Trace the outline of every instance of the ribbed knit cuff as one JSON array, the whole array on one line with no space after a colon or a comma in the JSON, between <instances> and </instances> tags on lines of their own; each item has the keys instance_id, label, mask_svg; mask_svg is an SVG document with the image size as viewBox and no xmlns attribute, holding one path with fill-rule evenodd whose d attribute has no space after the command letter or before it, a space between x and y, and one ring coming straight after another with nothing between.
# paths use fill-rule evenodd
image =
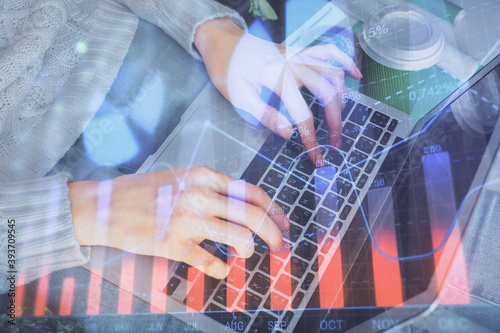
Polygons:
<instances>
[{"instance_id":1,"label":"ribbed knit cuff","mask_svg":"<svg viewBox=\"0 0 500 333\"><path fill-rule=\"evenodd\" d=\"M70 176L67 174L60 174L35 180L0 185L0 234L2 255L0 261L0 265L9 268L5 271L15 270L19 274L23 274L25 283L29 282L54 271L77 266L85 264L89 260L90 252L90 247L81 247L76 237L70 206L68 184ZM7 241L8 220L14 220L13 227L15 231L15 243L11 244L15 246L15 268L7 267ZM4 281L1 282L0 289L4 291Z\"/></svg>"}]
</instances>

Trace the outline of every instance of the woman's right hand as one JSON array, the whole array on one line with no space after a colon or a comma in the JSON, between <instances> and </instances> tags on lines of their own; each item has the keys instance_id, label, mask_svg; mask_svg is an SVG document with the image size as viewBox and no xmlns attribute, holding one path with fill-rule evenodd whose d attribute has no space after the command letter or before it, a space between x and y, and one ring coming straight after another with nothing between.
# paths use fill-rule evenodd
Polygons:
<instances>
[{"instance_id":1,"label":"woman's right hand","mask_svg":"<svg viewBox=\"0 0 500 333\"><path fill-rule=\"evenodd\" d=\"M203 166L186 167L143 174L127 175L103 182L75 182L69 184L71 207L77 237L81 245L101 245L113 247L143 255L159 256L184 262L215 278L224 278L229 270L227 264L197 245L206 239L230 245L232 254L247 258L252 255L254 250L252 232L257 233L271 248L280 249L283 236L281 230L289 229L289 221L284 214L271 214L281 210L263 190L256 186L228 176Z\"/></svg>"}]
</instances>

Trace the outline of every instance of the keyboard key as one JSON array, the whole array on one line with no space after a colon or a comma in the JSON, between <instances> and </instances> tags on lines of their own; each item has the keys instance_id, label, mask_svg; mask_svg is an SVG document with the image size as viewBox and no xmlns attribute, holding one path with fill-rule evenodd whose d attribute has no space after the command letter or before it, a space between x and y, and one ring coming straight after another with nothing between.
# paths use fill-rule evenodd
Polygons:
<instances>
[{"instance_id":1,"label":"keyboard key","mask_svg":"<svg viewBox=\"0 0 500 333\"><path fill-rule=\"evenodd\" d=\"M342 136L341 141L341 150L345 152L348 152L351 148L355 141L345 136Z\"/></svg>"},{"instance_id":2,"label":"keyboard key","mask_svg":"<svg viewBox=\"0 0 500 333\"><path fill-rule=\"evenodd\" d=\"M278 188L282 182L285 176L285 175L276 171L272 169L267 173L263 181L268 184L275 188Z\"/></svg>"},{"instance_id":3,"label":"keyboard key","mask_svg":"<svg viewBox=\"0 0 500 333\"><path fill-rule=\"evenodd\" d=\"M300 91L304 99L309 106L315 99L314 95L306 88L301 86Z\"/></svg>"},{"instance_id":4,"label":"keyboard key","mask_svg":"<svg viewBox=\"0 0 500 333\"><path fill-rule=\"evenodd\" d=\"M290 141L288 141L288 142L283 150L283 154L293 159L295 158L302 153L303 149L303 147L301 143Z\"/></svg>"},{"instance_id":5,"label":"keyboard key","mask_svg":"<svg viewBox=\"0 0 500 333\"><path fill-rule=\"evenodd\" d=\"M323 258L320 254L314 261L312 265L311 266L311 270L315 272L317 272L322 262Z\"/></svg>"},{"instance_id":6,"label":"keyboard key","mask_svg":"<svg viewBox=\"0 0 500 333\"><path fill-rule=\"evenodd\" d=\"M261 258L255 251L254 253L251 257L247 259L239 258L236 259L237 264L247 270L254 270Z\"/></svg>"},{"instance_id":7,"label":"keyboard key","mask_svg":"<svg viewBox=\"0 0 500 333\"><path fill-rule=\"evenodd\" d=\"M346 100L346 104L345 108L342 112L341 114L342 120L343 122L347 117L348 115L355 103L354 101L348 98Z\"/></svg>"},{"instance_id":8,"label":"keyboard key","mask_svg":"<svg viewBox=\"0 0 500 333\"><path fill-rule=\"evenodd\" d=\"M293 293L298 284L297 280L296 280L292 278L286 274L282 274L279 278L275 285L275 289L280 292L287 296L291 296Z\"/></svg>"},{"instance_id":9,"label":"keyboard key","mask_svg":"<svg viewBox=\"0 0 500 333\"><path fill-rule=\"evenodd\" d=\"M350 204L354 204L357 200L359 195L359 192L356 190L354 190L351 194L348 200L348 201Z\"/></svg>"},{"instance_id":10,"label":"keyboard key","mask_svg":"<svg viewBox=\"0 0 500 333\"><path fill-rule=\"evenodd\" d=\"M219 287L219 288L215 294L213 299L217 302L224 306L228 307L232 306L232 302L238 296L238 292L224 284ZM228 303L228 299L231 303L229 305Z\"/></svg>"},{"instance_id":11,"label":"keyboard key","mask_svg":"<svg viewBox=\"0 0 500 333\"><path fill-rule=\"evenodd\" d=\"M373 155L374 158L377 159L379 158L382 153L382 152L384 149L384 147L380 146L378 146L375 151Z\"/></svg>"},{"instance_id":12,"label":"keyboard key","mask_svg":"<svg viewBox=\"0 0 500 333\"><path fill-rule=\"evenodd\" d=\"M165 293L170 296L174 293L176 289L179 285L181 281L181 280L175 277L171 277L163 291Z\"/></svg>"},{"instance_id":13,"label":"keyboard key","mask_svg":"<svg viewBox=\"0 0 500 333\"><path fill-rule=\"evenodd\" d=\"M342 212L339 217L341 218L339 219L345 220L350 212L352 207L348 205L345 205L342 211Z\"/></svg>"},{"instance_id":14,"label":"keyboard key","mask_svg":"<svg viewBox=\"0 0 500 333\"><path fill-rule=\"evenodd\" d=\"M365 169L365 172L369 174L370 173L372 172L374 167L376 163L374 160L370 160L367 165Z\"/></svg>"},{"instance_id":15,"label":"keyboard key","mask_svg":"<svg viewBox=\"0 0 500 333\"><path fill-rule=\"evenodd\" d=\"M290 253L291 247L290 243L286 242L287 241L282 241L282 247L276 251L271 252L273 257L274 256L275 256L284 260L288 259Z\"/></svg>"},{"instance_id":16,"label":"keyboard key","mask_svg":"<svg viewBox=\"0 0 500 333\"><path fill-rule=\"evenodd\" d=\"M337 151L331 150L325 157L325 163L327 163L329 165L334 165L339 166L343 163L344 159L344 156L338 152Z\"/></svg>"},{"instance_id":17,"label":"keyboard key","mask_svg":"<svg viewBox=\"0 0 500 333\"><path fill-rule=\"evenodd\" d=\"M336 237L340 231L343 225L343 223L339 221L337 221L332 229L330 233L333 237Z\"/></svg>"},{"instance_id":18,"label":"keyboard key","mask_svg":"<svg viewBox=\"0 0 500 333\"><path fill-rule=\"evenodd\" d=\"M308 175L310 175L314 172L315 168L310 159L306 155L306 157L301 159L299 163L297 164L296 169Z\"/></svg>"},{"instance_id":19,"label":"keyboard key","mask_svg":"<svg viewBox=\"0 0 500 333\"><path fill-rule=\"evenodd\" d=\"M310 286L314 280L315 276L313 273L308 273L305 278L301 286L302 289L304 290L308 290Z\"/></svg>"},{"instance_id":20,"label":"keyboard key","mask_svg":"<svg viewBox=\"0 0 500 333\"><path fill-rule=\"evenodd\" d=\"M329 137L327 132L322 130L320 130L317 134L317 139L319 144L322 145L328 145L329 143Z\"/></svg>"},{"instance_id":21,"label":"keyboard key","mask_svg":"<svg viewBox=\"0 0 500 333\"><path fill-rule=\"evenodd\" d=\"M266 255L262 261L259 267L259 270L267 274L268 275L270 275L271 268L270 263L270 255Z\"/></svg>"},{"instance_id":22,"label":"keyboard key","mask_svg":"<svg viewBox=\"0 0 500 333\"><path fill-rule=\"evenodd\" d=\"M390 117L377 111L375 111L370 121L375 124L383 128L386 126L390 118Z\"/></svg>"},{"instance_id":23,"label":"keyboard key","mask_svg":"<svg viewBox=\"0 0 500 333\"><path fill-rule=\"evenodd\" d=\"M225 262L227 262L227 253L229 253L229 250L226 244L217 243L215 252L212 254L216 257L220 259Z\"/></svg>"},{"instance_id":24,"label":"keyboard key","mask_svg":"<svg viewBox=\"0 0 500 333\"><path fill-rule=\"evenodd\" d=\"M309 261L313 258L316 253L318 247L311 242L307 240L303 239L296 245L294 253L307 261Z\"/></svg>"},{"instance_id":25,"label":"keyboard key","mask_svg":"<svg viewBox=\"0 0 500 333\"><path fill-rule=\"evenodd\" d=\"M307 191L305 191L299 201L299 205L300 204L307 208L311 210L315 210L316 206L318 205L321 199L321 197L311 192Z\"/></svg>"},{"instance_id":26,"label":"keyboard key","mask_svg":"<svg viewBox=\"0 0 500 333\"><path fill-rule=\"evenodd\" d=\"M287 186L284 186L283 188L278 195L278 199L286 203L287 204L292 205L296 200L300 194L300 192L294 189Z\"/></svg>"},{"instance_id":27,"label":"keyboard key","mask_svg":"<svg viewBox=\"0 0 500 333\"><path fill-rule=\"evenodd\" d=\"M382 145L386 145L390 139L391 135L389 132L386 132L383 136L380 142Z\"/></svg>"},{"instance_id":28,"label":"keyboard key","mask_svg":"<svg viewBox=\"0 0 500 333\"><path fill-rule=\"evenodd\" d=\"M349 120L359 125L359 126L363 126L366 122L372 111L372 109L360 103L355 107L355 108L349 118Z\"/></svg>"},{"instance_id":29,"label":"keyboard key","mask_svg":"<svg viewBox=\"0 0 500 333\"><path fill-rule=\"evenodd\" d=\"M321 252L325 254L326 254L330 251L332 244L333 246L334 240L331 238L327 238L321 249Z\"/></svg>"},{"instance_id":30,"label":"keyboard key","mask_svg":"<svg viewBox=\"0 0 500 333\"><path fill-rule=\"evenodd\" d=\"M380 127L375 126L369 123L366 127L364 131L363 130L363 135L364 135L376 141L378 140L383 131Z\"/></svg>"},{"instance_id":31,"label":"keyboard key","mask_svg":"<svg viewBox=\"0 0 500 333\"><path fill-rule=\"evenodd\" d=\"M297 309L300 305L305 295L303 292L298 292L294 298L292 302L292 307L293 309Z\"/></svg>"},{"instance_id":32,"label":"keyboard key","mask_svg":"<svg viewBox=\"0 0 500 333\"><path fill-rule=\"evenodd\" d=\"M283 210L284 214L288 214L290 210L290 207L278 201L275 201L276 204Z\"/></svg>"},{"instance_id":33,"label":"keyboard key","mask_svg":"<svg viewBox=\"0 0 500 333\"><path fill-rule=\"evenodd\" d=\"M192 309L198 312L202 311L203 308L210 296L215 290L216 286L220 280L218 280L211 278L213 280L207 279L197 279L192 285L191 283L191 288L183 302L187 306ZM214 282L217 281L217 283Z\"/></svg>"},{"instance_id":34,"label":"keyboard key","mask_svg":"<svg viewBox=\"0 0 500 333\"><path fill-rule=\"evenodd\" d=\"M272 277L276 277L276 276L283 265L284 264L283 261L282 261L275 257L277 256L272 255L269 259L271 270L270 269L270 274Z\"/></svg>"},{"instance_id":35,"label":"keyboard key","mask_svg":"<svg viewBox=\"0 0 500 333\"><path fill-rule=\"evenodd\" d=\"M264 307L269 310L272 308L274 310L285 310L288 303L288 300L280 295L274 292L271 292L266 301L264 304Z\"/></svg>"},{"instance_id":36,"label":"keyboard key","mask_svg":"<svg viewBox=\"0 0 500 333\"><path fill-rule=\"evenodd\" d=\"M346 164L345 164L340 175L342 177L348 180L355 182L359 175L361 171L359 168Z\"/></svg>"},{"instance_id":37,"label":"keyboard key","mask_svg":"<svg viewBox=\"0 0 500 333\"><path fill-rule=\"evenodd\" d=\"M343 126L342 134L347 136L353 139L356 139L360 132L360 127L352 123L348 122Z\"/></svg>"},{"instance_id":38,"label":"keyboard key","mask_svg":"<svg viewBox=\"0 0 500 333\"><path fill-rule=\"evenodd\" d=\"M230 271L227 278L225 280L229 285L234 287L237 289L242 289L244 286L250 275L249 273L245 272L237 266L233 266Z\"/></svg>"},{"instance_id":39,"label":"keyboard key","mask_svg":"<svg viewBox=\"0 0 500 333\"><path fill-rule=\"evenodd\" d=\"M268 247L267 245L262 238L261 238L257 235L255 234L253 235L254 239L254 247L255 251L261 254L265 253L268 249Z\"/></svg>"},{"instance_id":40,"label":"keyboard key","mask_svg":"<svg viewBox=\"0 0 500 333\"><path fill-rule=\"evenodd\" d=\"M263 295L265 295L269 289L270 287L271 282L270 278L258 272L252 277L252 278L249 284L249 288Z\"/></svg>"},{"instance_id":41,"label":"keyboard key","mask_svg":"<svg viewBox=\"0 0 500 333\"><path fill-rule=\"evenodd\" d=\"M332 180L335 176L337 172L337 168L334 166L327 166L320 168L316 169L316 175L319 176L320 176L329 180Z\"/></svg>"},{"instance_id":42,"label":"keyboard key","mask_svg":"<svg viewBox=\"0 0 500 333\"><path fill-rule=\"evenodd\" d=\"M290 259L290 273L294 276L300 279L307 271L308 267L308 263L307 263L300 259L294 256Z\"/></svg>"},{"instance_id":43,"label":"keyboard key","mask_svg":"<svg viewBox=\"0 0 500 333\"><path fill-rule=\"evenodd\" d=\"M328 132L328 125L326 121L327 120L323 120L321 127L321 129L327 132Z\"/></svg>"},{"instance_id":44,"label":"keyboard key","mask_svg":"<svg viewBox=\"0 0 500 333\"><path fill-rule=\"evenodd\" d=\"M287 184L288 184L300 190L306 185L308 178L305 176L297 172L292 173L294 174L290 174L289 179L288 177Z\"/></svg>"},{"instance_id":45,"label":"keyboard key","mask_svg":"<svg viewBox=\"0 0 500 333\"><path fill-rule=\"evenodd\" d=\"M368 179L368 176L366 175L362 175L359 180L357 184L357 187L360 189L362 189L366 183Z\"/></svg>"},{"instance_id":46,"label":"keyboard key","mask_svg":"<svg viewBox=\"0 0 500 333\"><path fill-rule=\"evenodd\" d=\"M329 227L332 223L335 216L335 214L321 207L322 208L319 208L317 213L314 219L315 221L325 227Z\"/></svg>"},{"instance_id":47,"label":"keyboard key","mask_svg":"<svg viewBox=\"0 0 500 333\"><path fill-rule=\"evenodd\" d=\"M333 193L329 193L325 198L323 201L323 206L335 212L339 211L344 202L344 199ZM338 180L339 182L344 180Z\"/></svg>"},{"instance_id":48,"label":"keyboard key","mask_svg":"<svg viewBox=\"0 0 500 333\"><path fill-rule=\"evenodd\" d=\"M263 156L264 152L263 150L259 151L259 154L256 154L254 158L251 162L248 167L243 174L241 178L247 182L256 185L260 180L261 176L266 170L271 163L275 155L280 147L276 147L276 149L268 148L266 153L269 155L273 155L270 158ZM273 137L277 135L271 134L270 137Z\"/></svg>"},{"instance_id":49,"label":"keyboard key","mask_svg":"<svg viewBox=\"0 0 500 333\"><path fill-rule=\"evenodd\" d=\"M361 168L363 167L365 163L368 156L357 150L355 150L349 155L348 159L347 159L349 163L357 166Z\"/></svg>"},{"instance_id":50,"label":"keyboard key","mask_svg":"<svg viewBox=\"0 0 500 333\"><path fill-rule=\"evenodd\" d=\"M275 196L276 192L276 190L264 184L259 185L259 187L270 196L269 197L273 198Z\"/></svg>"},{"instance_id":51,"label":"keyboard key","mask_svg":"<svg viewBox=\"0 0 500 333\"><path fill-rule=\"evenodd\" d=\"M320 127L320 125L321 121L319 119L315 118L313 120L314 123L314 127L317 132Z\"/></svg>"},{"instance_id":52,"label":"keyboard key","mask_svg":"<svg viewBox=\"0 0 500 333\"><path fill-rule=\"evenodd\" d=\"M176 270L176 274L184 279L188 280L192 282L195 279L199 272L199 270L183 262L179 263L177 268Z\"/></svg>"},{"instance_id":53,"label":"keyboard key","mask_svg":"<svg viewBox=\"0 0 500 333\"><path fill-rule=\"evenodd\" d=\"M389 131L392 132L393 132L395 128L396 128L398 124L398 120L397 119L393 119L390 124L388 128Z\"/></svg>"},{"instance_id":54,"label":"keyboard key","mask_svg":"<svg viewBox=\"0 0 500 333\"><path fill-rule=\"evenodd\" d=\"M309 184L308 189L313 192L317 194L322 195L325 193L329 186L329 182L315 175Z\"/></svg>"},{"instance_id":55,"label":"keyboard key","mask_svg":"<svg viewBox=\"0 0 500 333\"><path fill-rule=\"evenodd\" d=\"M304 234L304 237L317 244L321 244L326 234L326 229L313 223L311 223Z\"/></svg>"},{"instance_id":56,"label":"keyboard key","mask_svg":"<svg viewBox=\"0 0 500 333\"><path fill-rule=\"evenodd\" d=\"M280 155L273 164L273 167L282 172L287 172L292 162L292 160L282 155Z\"/></svg>"},{"instance_id":57,"label":"keyboard key","mask_svg":"<svg viewBox=\"0 0 500 333\"><path fill-rule=\"evenodd\" d=\"M284 331L286 331L294 315L295 314L291 311L287 311L282 319L280 324L280 328ZM279 331L275 332L278 333Z\"/></svg>"},{"instance_id":58,"label":"keyboard key","mask_svg":"<svg viewBox=\"0 0 500 333\"><path fill-rule=\"evenodd\" d=\"M366 138L362 136L358 141L356 145L356 148L361 151L367 154L370 154L375 146L375 142Z\"/></svg>"},{"instance_id":59,"label":"keyboard key","mask_svg":"<svg viewBox=\"0 0 500 333\"><path fill-rule=\"evenodd\" d=\"M292 223L290 223L290 227L288 230L284 230L283 233L284 238L292 242L292 243L296 242L302 232L302 228L299 227Z\"/></svg>"},{"instance_id":60,"label":"keyboard key","mask_svg":"<svg viewBox=\"0 0 500 333\"><path fill-rule=\"evenodd\" d=\"M319 103L315 103L311 105L310 109L312 113L314 118L323 119L325 114L325 111L323 106Z\"/></svg>"},{"instance_id":61,"label":"keyboard key","mask_svg":"<svg viewBox=\"0 0 500 333\"><path fill-rule=\"evenodd\" d=\"M261 297L256 295L249 291L245 291L245 292L240 298L238 301L237 306L243 310L257 310L262 301Z\"/></svg>"},{"instance_id":62,"label":"keyboard key","mask_svg":"<svg viewBox=\"0 0 500 333\"><path fill-rule=\"evenodd\" d=\"M302 207L298 206L296 206L292 212L289 217L290 220L295 222L303 226L305 226L312 216L312 213Z\"/></svg>"},{"instance_id":63,"label":"keyboard key","mask_svg":"<svg viewBox=\"0 0 500 333\"><path fill-rule=\"evenodd\" d=\"M352 187L352 184L349 182L343 179L337 179L332 187L332 190L337 193L345 197L346 196L348 195Z\"/></svg>"}]
</instances>

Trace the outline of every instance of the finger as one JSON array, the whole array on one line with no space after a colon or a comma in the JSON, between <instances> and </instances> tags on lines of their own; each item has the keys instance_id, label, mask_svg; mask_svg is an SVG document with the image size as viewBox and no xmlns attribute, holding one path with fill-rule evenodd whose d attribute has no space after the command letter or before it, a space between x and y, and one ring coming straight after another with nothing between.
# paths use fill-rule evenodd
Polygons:
<instances>
[{"instance_id":1,"label":"finger","mask_svg":"<svg viewBox=\"0 0 500 333\"><path fill-rule=\"evenodd\" d=\"M304 67L313 71L313 73L318 73L332 84L334 85L335 89L335 93L337 93L341 96L344 96L345 91L345 87L344 78L345 78L344 71L337 67L328 64L323 61L319 60L309 57L302 57L304 61L302 64L297 63L297 66L293 68L296 71L300 71L302 67L302 72L309 73L309 71L305 71ZM305 82L303 76L307 77L312 76L308 81L314 83L317 85L324 81L317 82L315 81L319 79L317 75L310 74L308 75L303 74L299 74L303 82ZM321 96L315 95L320 99L322 104L325 105L329 103L331 99L325 99L323 96L329 97L329 93L322 93ZM341 105L342 111L345 107L345 101L341 98ZM320 63L328 65L325 67ZM325 87L327 85L321 84Z\"/></svg>"},{"instance_id":2,"label":"finger","mask_svg":"<svg viewBox=\"0 0 500 333\"><path fill-rule=\"evenodd\" d=\"M281 89L280 96L288 111L294 120L305 149L313 164L317 165L323 162L323 157L318 146L312 114L299 91L295 79L298 76L294 76L289 69L284 71L284 77Z\"/></svg>"},{"instance_id":3,"label":"finger","mask_svg":"<svg viewBox=\"0 0 500 333\"><path fill-rule=\"evenodd\" d=\"M292 126L288 119L280 112L263 101L256 92L250 96L248 102L251 113L253 115L266 127L282 137L287 140L291 137L293 131Z\"/></svg>"},{"instance_id":4,"label":"finger","mask_svg":"<svg viewBox=\"0 0 500 333\"><path fill-rule=\"evenodd\" d=\"M336 76L325 77L310 67L306 66L295 66L294 71L299 77L301 82L318 98L322 105L326 105L332 101L336 95L343 96L345 91L344 74L342 70L336 68L337 73Z\"/></svg>"},{"instance_id":5,"label":"finger","mask_svg":"<svg viewBox=\"0 0 500 333\"><path fill-rule=\"evenodd\" d=\"M229 198L225 196L220 195L214 199L213 204L210 208L208 213L213 216L235 223L248 228L258 235L272 248L278 248L281 244L283 235L279 228L269 216L263 208L248 204L242 201L236 203L237 200L229 200ZM234 209L234 205L237 205L240 212L239 214L228 214L229 209Z\"/></svg>"},{"instance_id":6,"label":"finger","mask_svg":"<svg viewBox=\"0 0 500 333\"><path fill-rule=\"evenodd\" d=\"M341 64L349 73L353 78L357 79L361 79L362 75L361 73L352 59L333 44L323 44L307 48L301 53L321 60L333 60Z\"/></svg>"},{"instance_id":7,"label":"finger","mask_svg":"<svg viewBox=\"0 0 500 333\"><path fill-rule=\"evenodd\" d=\"M329 135L329 144L336 147L340 149L341 147L341 139L342 125L341 114L343 107L341 107L342 102L339 93L325 107L325 111L326 119L328 127Z\"/></svg>"},{"instance_id":8,"label":"finger","mask_svg":"<svg viewBox=\"0 0 500 333\"><path fill-rule=\"evenodd\" d=\"M187 250L183 257L177 260L182 261L196 268L202 272L217 279L223 279L228 275L229 269L228 265L218 258L208 252L196 244L192 243Z\"/></svg>"},{"instance_id":9,"label":"finger","mask_svg":"<svg viewBox=\"0 0 500 333\"><path fill-rule=\"evenodd\" d=\"M211 240L220 243L226 244L232 247L236 250L234 255L243 257L244 258L250 258L254 252L254 245L252 232L249 229L236 224L221 220L217 218L211 218L206 220L206 226L203 232L198 235L205 239Z\"/></svg>"},{"instance_id":10,"label":"finger","mask_svg":"<svg viewBox=\"0 0 500 333\"><path fill-rule=\"evenodd\" d=\"M338 82L336 87L334 85L316 72L310 70L310 69L302 67L298 72L304 84L314 95L318 97L325 108L325 116L328 127L329 135L329 144L338 148L340 148L341 142L341 132L342 128L341 117L341 113L344 106L341 101L342 101L341 97L344 92L345 87L343 83ZM301 72L307 72L307 75Z\"/></svg>"},{"instance_id":11,"label":"finger","mask_svg":"<svg viewBox=\"0 0 500 333\"><path fill-rule=\"evenodd\" d=\"M264 190L257 186L243 181L244 180L231 180L226 187L226 191L220 192L219 193L226 196L240 200L261 208L268 214L281 230L288 230L290 221L282 211L278 204L274 203ZM235 214L239 214L239 211L235 211L233 207L230 207L230 220L232 211ZM231 206L237 206L239 203L235 203Z\"/></svg>"}]
</instances>

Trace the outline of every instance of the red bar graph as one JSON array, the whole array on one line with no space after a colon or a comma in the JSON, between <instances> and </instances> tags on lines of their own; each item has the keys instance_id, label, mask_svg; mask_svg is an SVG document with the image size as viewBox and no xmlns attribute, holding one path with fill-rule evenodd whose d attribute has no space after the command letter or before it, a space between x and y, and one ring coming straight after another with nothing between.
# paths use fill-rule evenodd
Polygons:
<instances>
[{"instance_id":1,"label":"red bar graph","mask_svg":"<svg viewBox=\"0 0 500 333\"><path fill-rule=\"evenodd\" d=\"M119 286L121 290L120 289L118 300L118 305L117 314L130 314L132 309L133 294L129 291L134 291L134 280L135 260L135 256L131 254L126 254L122 259L122 264L120 278L120 282Z\"/></svg>"},{"instance_id":2,"label":"red bar graph","mask_svg":"<svg viewBox=\"0 0 500 333\"><path fill-rule=\"evenodd\" d=\"M403 303L403 291L400 267L398 259L392 259L398 257L396 233L395 232L395 223L394 210L391 190L388 186L379 188L372 188L368 193L368 201L369 211L368 218L373 239L372 246L372 262L375 291L376 305L380 307L390 307L399 305Z\"/></svg>"},{"instance_id":3,"label":"red bar graph","mask_svg":"<svg viewBox=\"0 0 500 333\"><path fill-rule=\"evenodd\" d=\"M44 275L39 279L34 309L34 315L37 316L41 316L45 315L45 310L47 299L49 284L49 275Z\"/></svg>"},{"instance_id":4,"label":"red bar graph","mask_svg":"<svg viewBox=\"0 0 500 333\"><path fill-rule=\"evenodd\" d=\"M63 283L59 310L59 315L64 316L70 315L71 313L73 301L74 286L75 280L74 282L74 278L66 278Z\"/></svg>"},{"instance_id":5,"label":"red bar graph","mask_svg":"<svg viewBox=\"0 0 500 333\"><path fill-rule=\"evenodd\" d=\"M341 257L341 248L338 246L330 262L325 268L324 272L319 281L320 301L320 307L325 309L338 308L344 308L343 275Z\"/></svg>"}]
</instances>

